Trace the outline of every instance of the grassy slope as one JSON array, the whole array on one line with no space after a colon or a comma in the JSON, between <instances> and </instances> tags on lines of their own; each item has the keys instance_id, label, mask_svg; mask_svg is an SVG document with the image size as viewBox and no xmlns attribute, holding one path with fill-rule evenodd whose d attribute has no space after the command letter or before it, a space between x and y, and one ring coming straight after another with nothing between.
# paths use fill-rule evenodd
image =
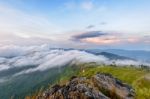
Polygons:
<instances>
[{"instance_id":1,"label":"grassy slope","mask_svg":"<svg viewBox=\"0 0 150 99\"><path fill-rule=\"evenodd\" d=\"M77 75L81 76L90 77L95 74L101 72L105 73L109 73L113 75L114 77L118 78L124 82L128 83L128 84L132 85L135 90L137 95L137 99L149 99L150 97L150 72L146 71L147 70L131 67L121 67L105 66L97 66L99 67L95 66L97 67L89 67L84 69L84 72L81 72Z\"/></svg>"},{"instance_id":2,"label":"grassy slope","mask_svg":"<svg viewBox=\"0 0 150 99\"><path fill-rule=\"evenodd\" d=\"M132 85L135 90L137 95L137 99L149 99L150 95L150 72L146 70L133 67L123 67L107 66L96 66L92 64L84 64L80 65L80 66L76 68L70 67L66 68L63 74L61 75L60 80L59 80L55 83L64 84L69 80L71 76L75 75L85 77L90 77L97 73L109 73L113 75L114 77L118 78L124 82L128 83L128 84ZM35 94L33 95L25 98L28 99L36 99L37 94ZM41 92L39 92L38 95L43 93Z\"/></svg>"}]
</instances>

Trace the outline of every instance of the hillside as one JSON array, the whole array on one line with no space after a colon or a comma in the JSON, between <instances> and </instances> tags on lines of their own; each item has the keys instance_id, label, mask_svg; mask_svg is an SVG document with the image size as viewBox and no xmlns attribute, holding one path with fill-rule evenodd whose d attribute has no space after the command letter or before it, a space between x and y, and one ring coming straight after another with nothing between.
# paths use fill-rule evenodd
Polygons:
<instances>
[{"instance_id":1,"label":"hillside","mask_svg":"<svg viewBox=\"0 0 150 99\"><path fill-rule=\"evenodd\" d=\"M149 79L150 72L147 70L139 68L131 67L124 67L108 66L93 66L93 64L85 64L80 67L80 71L77 72L73 74L74 75L76 75L78 77L84 77L88 78L88 79L92 77L98 73L108 73L114 77L129 85L131 85L135 91L136 97L138 99L148 99L150 96L150 77ZM67 75L66 77L62 76L60 80L57 84L64 85L64 84L68 84L68 82L70 78L72 75ZM42 91L40 92L39 92L31 96L27 96L26 99L37 99L37 97L41 95L46 91ZM51 85L50 88L51 90ZM45 98L40 98L43 99Z\"/></svg>"}]
</instances>

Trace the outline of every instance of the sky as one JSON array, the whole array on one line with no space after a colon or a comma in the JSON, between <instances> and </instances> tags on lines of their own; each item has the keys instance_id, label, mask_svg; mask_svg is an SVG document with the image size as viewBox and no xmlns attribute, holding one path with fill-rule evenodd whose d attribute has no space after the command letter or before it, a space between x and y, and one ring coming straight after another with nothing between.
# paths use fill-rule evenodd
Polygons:
<instances>
[{"instance_id":1,"label":"sky","mask_svg":"<svg viewBox=\"0 0 150 99\"><path fill-rule=\"evenodd\" d=\"M52 47L75 48L81 49L94 48L120 49L148 50L150 50L150 5L150 0L0 0L0 46L11 45L27 46L32 45L37 45L48 44Z\"/></svg>"}]
</instances>

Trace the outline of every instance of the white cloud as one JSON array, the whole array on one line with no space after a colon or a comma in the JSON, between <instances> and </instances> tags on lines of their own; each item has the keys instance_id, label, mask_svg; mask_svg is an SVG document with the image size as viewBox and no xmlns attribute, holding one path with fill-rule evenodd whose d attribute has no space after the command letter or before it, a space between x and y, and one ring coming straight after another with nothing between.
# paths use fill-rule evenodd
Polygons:
<instances>
[{"instance_id":1,"label":"white cloud","mask_svg":"<svg viewBox=\"0 0 150 99\"><path fill-rule=\"evenodd\" d=\"M23 47L12 45L10 46L4 46L0 48L0 71L3 71L9 69L15 68L28 67L28 69L24 70L18 72L13 74L13 76L17 76L19 75L26 74L38 71L44 71L54 67L58 67L63 66L67 64L79 64L84 63L95 62L98 64L113 64L114 62L115 61L115 65L116 64L120 66L129 65L133 65L137 66L141 64L144 64L150 66L150 64L141 62L139 61L128 60L110 60L107 58L101 55L96 56L96 55L88 53L84 51L74 50L53 49L51 49L49 45L33 46ZM35 66L31 68L30 67L30 66Z\"/></svg>"},{"instance_id":2,"label":"white cloud","mask_svg":"<svg viewBox=\"0 0 150 99\"><path fill-rule=\"evenodd\" d=\"M42 57L42 60L37 60L37 59L33 61L41 61L39 65L37 67L33 68L23 71L20 72L15 75L17 75L29 73L37 71L41 71L48 70L50 68L54 67L63 66L69 63L77 64L80 63L95 62L101 64L99 63L104 63L104 61L108 60L108 59L102 56L97 56L84 52L85 51L71 50L67 51L61 50L55 49L57 50L48 50L50 51L46 52L48 54L44 56L46 57Z\"/></svg>"},{"instance_id":3,"label":"white cloud","mask_svg":"<svg viewBox=\"0 0 150 99\"><path fill-rule=\"evenodd\" d=\"M73 10L78 10L78 9L86 11L88 11L92 10L95 6L93 2L89 0L90 1L85 1L77 2L73 1L75 2L71 1L72 2L67 2L63 5L68 9Z\"/></svg>"},{"instance_id":4,"label":"white cloud","mask_svg":"<svg viewBox=\"0 0 150 99\"><path fill-rule=\"evenodd\" d=\"M85 9L86 10L92 10L94 7L94 5L92 1L86 1L81 3L81 8Z\"/></svg>"},{"instance_id":5,"label":"white cloud","mask_svg":"<svg viewBox=\"0 0 150 99\"><path fill-rule=\"evenodd\" d=\"M50 36L56 33L61 32L62 28L61 28L57 25L51 20L46 17L46 16L33 13L27 13L21 10L17 9L14 8L9 5L10 6L3 4L5 5L0 4L0 35L3 35L3 37L0 36L0 41L5 40L9 40L9 38L13 38L14 36L14 35L21 38L39 37L44 38L53 38ZM8 35L5 35L6 34ZM3 38L4 37L6 38Z\"/></svg>"},{"instance_id":6,"label":"white cloud","mask_svg":"<svg viewBox=\"0 0 150 99\"><path fill-rule=\"evenodd\" d=\"M0 71L6 70L10 68L8 65L3 64L1 65L0 66Z\"/></svg>"}]
</instances>

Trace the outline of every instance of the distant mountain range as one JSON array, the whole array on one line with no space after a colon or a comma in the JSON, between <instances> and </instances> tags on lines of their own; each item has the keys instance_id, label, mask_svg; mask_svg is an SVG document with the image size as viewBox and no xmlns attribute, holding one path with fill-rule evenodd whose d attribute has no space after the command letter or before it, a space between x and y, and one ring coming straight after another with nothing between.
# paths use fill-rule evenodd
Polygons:
<instances>
[{"instance_id":1,"label":"distant mountain range","mask_svg":"<svg viewBox=\"0 0 150 99\"><path fill-rule=\"evenodd\" d=\"M102 55L111 60L135 60L135 59L128 57L122 56L108 52L94 52L86 51L95 55Z\"/></svg>"},{"instance_id":2,"label":"distant mountain range","mask_svg":"<svg viewBox=\"0 0 150 99\"><path fill-rule=\"evenodd\" d=\"M110 54L114 54L112 56L116 55L114 56L118 55L116 56L122 56L117 58L123 58L121 57L126 58L132 59L139 60L146 62L150 62L150 51L138 50L130 50L116 49L87 49L89 50L85 50L91 53L98 54L103 53L101 52L106 52ZM109 55L107 55L104 53L107 57Z\"/></svg>"}]
</instances>

